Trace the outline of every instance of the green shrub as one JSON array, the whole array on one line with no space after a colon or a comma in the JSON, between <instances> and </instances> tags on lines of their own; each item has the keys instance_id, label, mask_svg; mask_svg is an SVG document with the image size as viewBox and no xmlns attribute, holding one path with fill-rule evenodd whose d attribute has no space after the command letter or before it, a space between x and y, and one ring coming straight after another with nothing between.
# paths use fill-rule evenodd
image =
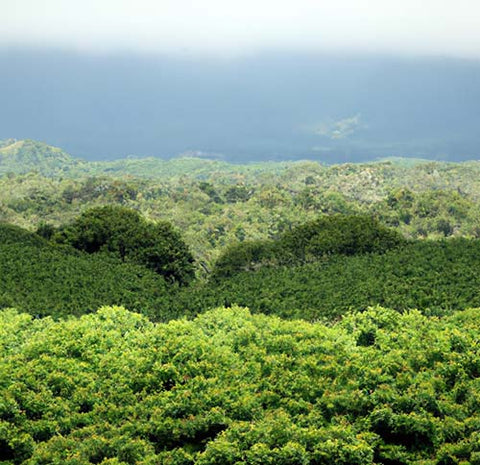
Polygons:
<instances>
[{"instance_id":1,"label":"green shrub","mask_svg":"<svg viewBox=\"0 0 480 465\"><path fill-rule=\"evenodd\" d=\"M314 221L299 226L284 234L280 241L281 247L284 251L286 256L290 256L302 262L315 260L325 255L339 254L346 255L353 255L369 253L382 253L405 242L399 233L380 224L376 219L366 216L355 216L335 215L322 217Z\"/></svg>"},{"instance_id":2,"label":"green shrub","mask_svg":"<svg viewBox=\"0 0 480 465\"><path fill-rule=\"evenodd\" d=\"M94 314L60 321L34 319L11 310L0 311L0 460L7 465L62 464L132 464L234 465L243 464L297 465L441 464L478 464L480 451L478 375L470 367L478 358L479 308L441 318L426 317L415 311L400 313L378 307L345 316L341 322L328 325L298 321L283 321L275 316L255 315L239 307L209 311L192 321L178 320L156 325L139 315L120 308L104 307ZM356 340L365 327L377 334L372 345L357 345Z\"/></svg>"},{"instance_id":3,"label":"green shrub","mask_svg":"<svg viewBox=\"0 0 480 465\"><path fill-rule=\"evenodd\" d=\"M70 224L62 227L54 234L52 239L57 242L70 245L77 249L90 253L107 252L116 256L122 260L143 265L161 275L169 281L174 281L184 285L194 279L194 261L191 253L179 234L168 222L151 223L146 221L137 211L119 206L106 206L89 209Z\"/></svg>"}]
</instances>

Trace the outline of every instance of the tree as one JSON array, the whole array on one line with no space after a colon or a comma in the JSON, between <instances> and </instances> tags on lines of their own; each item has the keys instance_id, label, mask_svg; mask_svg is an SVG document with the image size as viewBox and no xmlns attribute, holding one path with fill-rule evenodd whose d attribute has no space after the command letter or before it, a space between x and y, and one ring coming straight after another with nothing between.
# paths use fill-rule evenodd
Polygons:
<instances>
[{"instance_id":1,"label":"tree","mask_svg":"<svg viewBox=\"0 0 480 465\"><path fill-rule=\"evenodd\" d=\"M213 278L224 278L232 276L243 271L251 271L257 269L263 265L275 262L275 245L274 241L257 240L255 241L246 241L230 245L217 260L213 273Z\"/></svg>"},{"instance_id":2,"label":"tree","mask_svg":"<svg viewBox=\"0 0 480 465\"><path fill-rule=\"evenodd\" d=\"M353 255L367 253L382 253L403 243L404 239L399 233L380 224L376 219L366 216L333 215L321 217L316 220L303 224L284 234L281 240L286 256L292 255L301 261L308 261L326 255L334 254Z\"/></svg>"},{"instance_id":3,"label":"tree","mask_svg":"<svg viewBox=\"0 0 480 465\"><path fill-rule=\"evenodd\" d=\"M166 222L152 223L145 220L140 213L134 210L119 206L104 206L90 209L86 211L70 224L62 227L53 236L54 241L69 244L77 249L90 253L106 252L114 254L122 260L144 265L169 280L184 284L190 282L194 276L194 258L179 233L175 231L170 223Z\"/></svg>"}]
</instances>

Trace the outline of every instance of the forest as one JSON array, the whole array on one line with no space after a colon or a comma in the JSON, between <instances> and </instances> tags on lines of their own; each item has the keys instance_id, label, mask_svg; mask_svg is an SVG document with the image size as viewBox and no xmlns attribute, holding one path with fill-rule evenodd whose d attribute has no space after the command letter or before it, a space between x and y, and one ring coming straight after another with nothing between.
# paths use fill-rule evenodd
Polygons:
<instances>
[{"instance_id":1,"label":"forest","mask_svg":"<svg viewBox=\"0 0 480 465\"><path fill-rule=\"evenodd\" d=\"M238 165L190 157L169 160L128 159L111 162L83 162L59 150L33 141L6 141L0 148L0 463L35 465L217 464L480 465L480 355L479 351L480 317L480 164L391 159L365 164L324 165L309 161Z\"/></svg>"},{"instance_id":2,"label":"forest","mask_svg":"<svg viewBox=\"0 0 480 465\"><path fill-rule=\"evenodd\" d=\"M252 463L365 465L374 463L391 464L478 464L480 460L478 390L480 371L478 340L480 316L478 310L465 310L443 318L422 316L417 310L400 313L378 307L351 314L333 325L283 320L273 316L251 314L248 310L235 307L206 312L193 320L174 320L167 324L154 324L144 317L117 307L104 307L94 314L54 321L50 318L36 319L9 309L0 313L1 348L0 460L8 464L231 464Z\"/></svg>"}]
</instances>

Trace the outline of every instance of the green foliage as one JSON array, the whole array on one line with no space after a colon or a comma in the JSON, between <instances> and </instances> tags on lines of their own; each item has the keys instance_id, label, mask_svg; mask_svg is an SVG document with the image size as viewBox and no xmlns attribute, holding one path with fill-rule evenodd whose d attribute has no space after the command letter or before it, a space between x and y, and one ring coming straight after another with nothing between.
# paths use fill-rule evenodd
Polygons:
<instances>
[{"instance_id":1,"label":"green foliage","mask_svg":"<svg viewBox=\"0 0 480 465\"><path fill-rule=\"evenodd\" d=\"M174 299L179 308L190 309L208 308L221 305L237 304L250 307L252 311L276 314L288 318L301 318L309 320L324 319L333 320L351 310L361 311L370 306L380 304L399 311L418 309L427 314L444 314L456 309L463 309L474 306L480 306L480 276L477 271L480 267L480 240L450 239L439 241L420 241L410 242L382 253L370 253L351 256L335 254L305 265L260 267L257 271L252 265L247 271L235 267L232 272L181 293ZM244 261L241 252L249 248L239 247L239 263L246 263L251 257ZM235 263L233 259L222 266L227 272ZM227 257L236 257L233 253Z\"/></svg>"},{"instance_id":2,"label":"green foliage","mask_svg":"<svg viewBox=\"0 0 480 465\"><path fill-rule=\"evenodd\" d=\"M50 176L63 172L63 171L76 168L81 162L73 158L65 152L58 148L37 141L29 140L15 140L11 139L0 144L0 173L26 173L30 171L38 171L45 175Z\"/></svg>"},{"instance_id":3,"label":"green foliage","mask_svg":"<svg viewBox=\"0 0 480 465\"><path fill-rule=\"evenodd\" d=\"M479 363L480 310L463 310L480 306L480 240L480 207L480 163L457 164L387 162L326 167L312 162L242 165L190 158L172 160L136 159L84 164L53 148L30 141L7 141L0 148L0 220L37 229L37 235L10 224L0 223L0 354L0 463L29 465L224 464L457 465L480 464ZM206 273L215 262L213 278L180 287L194 278L191 247ZM150 321L192 316L220 306L234 306L204 313L193 321L182 320L156 325ZM254 312L304 320L287 322L273 316L253 315L233 304L247 305ZM151 320L112 306L93 313L103 304L121 305L144 314ZM37 317L51 315L64 321L32 317L4 307L14 307ZM158 222L147 222L139 212Z\"/></svg>"},{"instance_id":4,"label":"green foliage","mask_svg":"<svg viewBox=\"0 0 480 465\"><path fill-rule=\"evenodd\" d=\"M30 246L35 247L42 248L48 246L48 242L43 238L24 229L14 225L6 223L0 222L0 246L5 247L11 246L19 243Z\"/></svg>"},{"instance_id":5,"label":"green foliage","mask_svg":"<svg viewBox=\"0 0 480 465\"><path fill-rule=\"evenodd\" d=\"M272 241L259 241L246 241L232 245L226 248L215 264L213 272L213 277L217 279L222 278L229 277L243 271L253 271L263 265L270 264L276 264L278 255L276 244Z\"/></svg>"},{"instance_id":6,"label":"green foliage","mask_svg":"<svg viewBox=\"0 0 480 465\"><path fill-rule=\"evenodd\" d=\"M167 280L185 284L192 280L194 276L193 257L181 237L168 222L149 223L136 211L125 207L115 206L105 206L87 210L70 224L62 227L52 238L56 242L70 245L79 250L89 253L108 252L125 261L143 265L161 275Z\"/></svg>"},{"instance_id":7,"label":"green foliage","mask_svg":"<svg viewBox=\"0 0 480 465\"><path fill-rule=\"evenodd\" d=\"M210 199L214 201L216 203L223 203L223 201L215 189L213 185L207 182L200 182L198 188L203 192L208 195Z\"/></svg>"},{"instance_id":8,"label":"green foliage","mask_svg":"<svg viewBox=\"0 0 480 465\"><path fill-rule=\"evenodd\" d=\"M250 199L253 194L253 190L248 189L248 187L243 185L238 185L228 188L225 194L226 199L228 203L244 202Z\"/></svg>"},{"instance_id":9,"label":"green foliage","mask_svg":"<svg viewBox=\"0 0 480 465\"><path fill-rule=\"evenodd\" d=\"M103 304L120 304L145 313L155 319L168 319L172 317L166 304L169 300L169 288L161 276L141 266L130 263L122 263L119 259L104 255L89 255L64 246L55 245L36 235L15 226L0 223L0 308L14 307L37 316L52 315L56 317L81 314L94 311Z\"/></svg>"},{"instance_id":10,"label":"green foliage","mask_svg":"<svg viewBox=\"0 0 480 465\"><path fill-rule=\"evenodd\" d=\"M139 315L119 308L104 307L94 314L56 322L48 318L37 320L11 310L0 311L0 458L6 465L21 464L195 464L204 465L265 464L370 465L374 463L423 464L477 463L480 452L478 395L480 310L469 310L444 318L428 318L415 311L403 314L377 307L347 316L333 327L297 321L287 322L274 317L254 315L239 307L211 311L192 321L181 320L155 325ZM376 336L368 346L358 342L366 329Z\"/></svg>"},{"instance_id":11,"label":"green foliage","mask_svg":"<svg viewBox=\"0 0 480 465\"><path fill-rule=\"evenodd\" d=\"M382 225L375 218L364 216L335 215L322 217L316 220L296 227L281 237L281 247L287 256L291 255L302 261L310 261L326 255L338 254L347 255L353 255L369 253L381 253L405 243L402 236L397 232Z\"/></svg>"},{"instance_id":12,"label":"green foliage","mask_svg":"<svg viewBox=\"0 0 480 465\"><path fill-rule=\"evenodd\" d=\"M266 241L247 241L231 246L224 251L215 264L213 274L215 278L233 276L236 272L254 270L266 265L292 265L315 261L329 255L355 255L369 253L383 253L388 250L397 247L405 242L399 233L382 225L374 218L361 216L334 215L321 217L315 220L293 228L289 231L282 234L278 240Z\"/></svg>"},{"instance_id":13,"label":"green foliage","mask_svg":"<svg viewBox=\"0 0 480 465\"><path fill-rule=\"evenodd\" d=\"M456 309L480 306L480 299L477 290L480 286L480 240L452 239L440 241L412 241L384 252L353 255L330 254L303 265L286 266L279 264L274 241L245 242L229 248L220 267L223 274L215 274L209 281L198 280L189 286L168 285L159 275L141 266L105 253L85 254L65 246L58 246L20 228L6 224L0 227L0 307L13 306L36 315L56 315L79 314L93 310L101 304L122 304L143 313L156 320L165 320L182 315L191 316L218 306L237 304L250 307L252 311L277 314L287 318L302 318L307 320L334 319L353 309L363 310L372 305L380 304L400 311L416 308L427 314L444 314ZM364 345L368 345L370 335L365 333Z\"/></svg>"},{"instance_id":14,"label":"green foliage","mask_svg":"<svg viewBox=\"0 0 480 465\"><path fill-rule=\"evenodd\" d=\"M46 152L45 160L34 154L36 148L26 143L25 150L32 150L32 163L19 163L20 172L7 161L0 168L5 174L0 177L0 219L32 230L38 227L40 219L57 226L70 222L88 208L106 205L121 205L140 211L144 216L156 221L168 221L179 231L203 269L209 270L225 248L239 241L261 241L275 238L297 226L315 220L321 215L341 214L374 216L384 225L394 227L407 238L480 237L480 162L457 163L424 162L411 165L395 160L376 163L326 166L313 162L265 163L239 165L195 158L181 158L169 160L132 158L110 162L87 163L76 160L73 164L57 158L58 167L51 172L40 171L43 176L34 171L44 161L51 160Z\"/></svg>"},{"instance_id":15,"label":"green foliage","mask_svg":"<svg viewBox=\"0 0 480 465\"><path fill-rule=\"evenodd\" d=\"M37 228L35 232L37 235L47 240L51 240L53 236L56 232L56 228L52 225L48 223L42 222L41 222Z\"/></svg>"}]
</instances>

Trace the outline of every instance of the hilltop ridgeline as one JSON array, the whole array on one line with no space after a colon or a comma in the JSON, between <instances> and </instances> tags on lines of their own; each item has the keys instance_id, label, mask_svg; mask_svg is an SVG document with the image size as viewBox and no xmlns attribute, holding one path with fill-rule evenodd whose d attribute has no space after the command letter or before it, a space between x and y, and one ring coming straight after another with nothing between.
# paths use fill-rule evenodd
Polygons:
<instances>
[{"instance_id":1,"label":"hilltop ridgeline","mask_svg":"<svg viewBox=\"0 0 480 465\"><path fill-rule=\"evenodd\" d=\"M214 265L212 272L205 277L201 263L194 261L180 234L164 223L151 223L124 207L101 207L87 211L74 221L58 228L40 223L38 231L43 237L10 224L0 224L0 307L13 307L39 316L52 315L57 317L92 312L101 304L121 305L145 314L153 320L164 321L183 315L191 317L212 308L237 304L249 307L252 311L308 320L335 319L354 309L359 311L378 304L400 311L416 308L426 314L442 314L480 305L480 275L477 271L480 265L480 241L476 239L455 238L439 241L405 240L394 230L386 228L371 218L342 215L324 218L299 226L275 241L244 242L227 249Z\"/></svg>"}]
</instances>

